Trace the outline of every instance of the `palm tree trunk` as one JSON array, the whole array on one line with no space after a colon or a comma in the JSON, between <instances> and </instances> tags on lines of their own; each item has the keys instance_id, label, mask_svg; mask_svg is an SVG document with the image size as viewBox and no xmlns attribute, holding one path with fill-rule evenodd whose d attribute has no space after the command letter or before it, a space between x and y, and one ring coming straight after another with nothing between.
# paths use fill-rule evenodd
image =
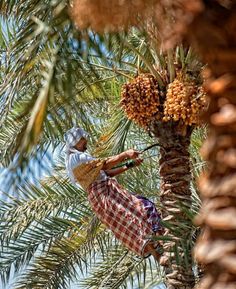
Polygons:
<instances>
[{"instance_id":1,"label":"palm tree trunk","mask_svg":"<svg viewBox=\"0 0 236 289\"><path fill-rule=\"evenodd\" d=\"M201 283L200 288L203 289L224 288L225 289L236 288L236 6L235 1L212 1L202 1L205 5L201 13L195 17L189 28L188 34L192 42L198 50L202 57L209 67L206 74L208 78L206 88L210 98L210 103L209 108L205 117L209 125L210 131L208 138L202 148L203 157L209 162L209 170L201 176L199 182L203 204L202 208L196 221L203 227L203 231L199 239L195 249L195 253L198 260L204 265L206 274Z\"/></svg>"},{"instance_id":2,"label":"palm tree trunk","mask_svg":"<svg viewBox=\"0 0 236 289\"><path fill-rule=\"evenodd\" d=\"M154 132L160 145L160 155L161 197L163 222L167 222L168 229L165 234L172 238L168 241L164 241L164 255L161 263L164 265L166 273L166 284L169 289L181 289L194 288L195 280L192 268L192 258L191 254L192 242L192 226L191 221L187 216L185 212L191 207L191 197L190 184L191 178L189 153L188 151L192 129L190 127L179 130L179 127L176 122L159 122L155 124Z\"/></svg>"}]
</instances>

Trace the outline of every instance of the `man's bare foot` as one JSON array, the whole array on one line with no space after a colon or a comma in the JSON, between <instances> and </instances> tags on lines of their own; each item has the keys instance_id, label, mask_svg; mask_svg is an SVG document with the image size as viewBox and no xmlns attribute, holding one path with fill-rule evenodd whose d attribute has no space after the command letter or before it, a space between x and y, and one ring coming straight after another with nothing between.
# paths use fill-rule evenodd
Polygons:
<instances>
[{"instance_id":1,"label":"man's bare foot","mask_svg":"<svg viewBox=\"0 0 236 289\"><path fill-rule=\"evenodd\" d=\"M152 255L155 259L155 260L159 262L160 259L162 255L159 253L158 254L157 248L154 247L153 244L148 244L145 249L146 254L148 254L148 253Z\"/></svg>"},{"instance_id":2,"label":"man's bare foot","mask_svg":"<svg viewBox=\"0 0 236 289\"><path fill-rule=\"evenodd\" d=\"M160 262L159 260L160 265L165 267L166 265L167 267L168 261L169 260L167 256L163 255L160 257Z\"/></svg>"}]
</instances>

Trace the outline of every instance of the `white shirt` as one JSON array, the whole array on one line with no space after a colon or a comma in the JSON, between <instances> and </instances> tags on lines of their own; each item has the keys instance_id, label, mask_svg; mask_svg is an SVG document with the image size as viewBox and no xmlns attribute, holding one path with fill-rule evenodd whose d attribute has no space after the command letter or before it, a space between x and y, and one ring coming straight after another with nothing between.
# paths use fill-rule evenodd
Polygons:
<instances>
[{"instance_id":1,"label":"white shirt","mask_svg":"<svg viewBox=\"0 0 236 289\"><path fill-rule=\"evenodd\" d=\"M73 170L75 168L79 166L80 164L91 161L97 159L93 157L87 153L79 151L75 149L70 149L68 156L67 154L66 163L66 167L68 174L69 177L72 182L72 183L76 184L77 183L74 177ZM105 180L107 177L106 173L103 171L102 170L98 178L99 179Z\"/></svg>"}]
</instances>

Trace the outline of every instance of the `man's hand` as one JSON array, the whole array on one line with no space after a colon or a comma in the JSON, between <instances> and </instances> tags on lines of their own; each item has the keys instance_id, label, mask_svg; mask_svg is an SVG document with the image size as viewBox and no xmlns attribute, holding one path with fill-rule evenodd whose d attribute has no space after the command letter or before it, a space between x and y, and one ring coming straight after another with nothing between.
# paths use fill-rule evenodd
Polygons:
<instances>
[{"instance_id":1,"label":"man's hand","mask_svg":"<svg viewBox=\"0 0 236 289\"><path fill-rule=\"evenodd\" d=\"M136 158L136 159L128 161L126 164L127 169L128 168L132 168L140 165L143 161L144 160L140 158Z\"/></svg>"},{"instance_id":2,"label":"man's hand","mask_svg":"<svg viewBox=\"0 0 236 289\"><path fill-rule=\"evenodd\" d=\"M140 152L136 150L132 149L128 149L130 150L125 151L126 157L130 159L135 159L139 156Z\"/></svg>"},{"instance_id":3,"label":"man's hand","mask_svg":"<svg viewBox=\"0 0 236 289\"><path fill-rule=\"evenodd\" d=\"M121 163L127 160L128 159L132 160L136 160L141 153L141 152L138 151L133 149L129 149L129 150L123 152L118 155L109 157L105 162L102 168L102 170L107 170L112 169ZM138 160L137 165L141 163Z\"/></svg>"}]
</instances>

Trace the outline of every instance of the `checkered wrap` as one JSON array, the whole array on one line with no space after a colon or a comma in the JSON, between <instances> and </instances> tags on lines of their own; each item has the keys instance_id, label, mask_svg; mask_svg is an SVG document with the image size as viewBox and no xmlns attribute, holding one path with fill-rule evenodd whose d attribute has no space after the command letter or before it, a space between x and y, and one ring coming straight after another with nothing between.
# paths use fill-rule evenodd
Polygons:
<instances>
[{"instance_id":1,"label":"checkered wrap","mask_svg":"<svg viewBox=\"0 0 236 289\"><path fill-rule=\"evenodd\" d=\"M108 178L105 180L96 181L88 187L88 198L92 208L98 217L114 234L128 249L140 256L146 256L145 247L149 241L147 238L159 231L161 234L162 229L159 222L160 220L160 216L157 212L153 203L147 199L140 196L136 196L131 194L121 186L118 183L115 179Z\"/></svg>"}]
</instances>

